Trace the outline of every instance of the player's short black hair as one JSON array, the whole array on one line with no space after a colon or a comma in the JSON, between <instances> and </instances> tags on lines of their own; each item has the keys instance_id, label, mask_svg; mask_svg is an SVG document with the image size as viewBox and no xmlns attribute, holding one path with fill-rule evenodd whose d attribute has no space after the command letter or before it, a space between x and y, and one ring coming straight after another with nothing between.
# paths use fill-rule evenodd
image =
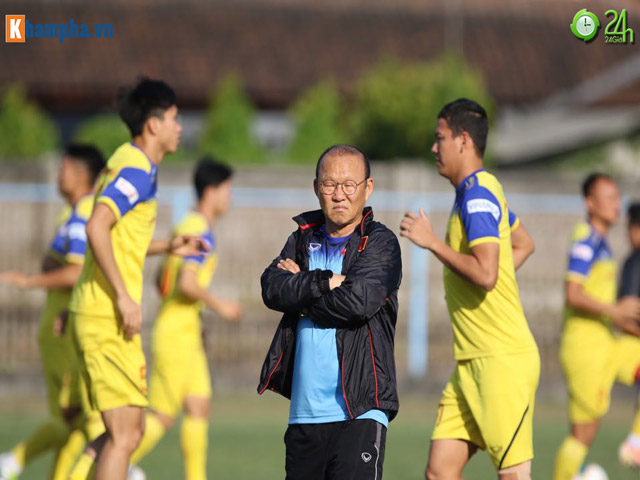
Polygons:
<instances>
[{"instance_id":1,"label":"player's short black hair","mask_svg":"<svg viewBox=\"0 0 640 480\"><path fill-rule=\"evenodd\" d=\"M146 78L142 78L132 87L123 87L119 89L116 102L118 112L120 117L129 129L132 136L136 136L142 133L145 122L152 116L161 117L165 111L176 104L176 95L172 88L166 83L160 80L154 80Z\"/></svg>"},{"instance_id":2,"label":"player's short black hair","mask_svg":"<svg viewBox=\"0 0 640 480\"><path fill-rule=\"evenodd\" d=\"M629 226L640 226L640 202L635 202L630 204L627 211L628 221Z\"/></svg>"},{"instance_id":3,"label":"player's short black hair","mask_svg":"<svg viewBox=\"0 0 640 480\"><path fill-rule=\"evenodd\" d=\"M71 143L66 146L65 151L65 155L75 161L83 164L89 172L91 184L95 183L98 176L105 166L106 165L104 157L98 149L92 145L76 143Z\"/></svg>"},{"instance_id":4,"label":"player's short black hair","mask_svg":"<svg viewBox=\"0 0 640 480\"><path fill-rule=\"evenodd\" d=\"M316 179L318 176L320 165L323 159L330 154L333 155L343 156L352 155L361 157L365 166L365 179L370 178L370 164L369 159L365 152L356 146L345 144L337 144L329 147L322 152L317 161L315 173Z\"/></svg>"},{"instance_id":5,"label":"player's short black hair","mask_svg":"<svg viewBox=\"0 0 640 480\"><path fill-rule=\"evenodd\" d=\"M584 198L586 198L593 193L594 187L598 180L604 179L609 181L613 181L612 177L604 173L598 172L593 172L587 176L583 182L582 187L582 194Z\"/></svg>"},{"instance_id":6,"label":"player's short black hair","mask_svg":"<svg viewBox=\"0 0 640 480\"><path fill-rule=\"evenodd\" d=\"M437 117L446 120L449 127L452 131L455 138L463 132L467 132L473 141L477 152L481 158L484 154L486 147L488 132L488 118L485 109L475 101L464 98L460 98L447 104L442 108Z\"/></svg>"},{"instance_id":7,"label":"player's short black hair","mask_svg":"<svg viewBox=\"0 0 640 480\"><path fill-rule=\"evenodd\" d=\"M208 186L212 186L216 187L233 176L233 171L230 167L216 160L209 156L205 156L199 160L194 171L194 184L198 199L201 199L204 192Z\"/></svg>"}]
</instances>

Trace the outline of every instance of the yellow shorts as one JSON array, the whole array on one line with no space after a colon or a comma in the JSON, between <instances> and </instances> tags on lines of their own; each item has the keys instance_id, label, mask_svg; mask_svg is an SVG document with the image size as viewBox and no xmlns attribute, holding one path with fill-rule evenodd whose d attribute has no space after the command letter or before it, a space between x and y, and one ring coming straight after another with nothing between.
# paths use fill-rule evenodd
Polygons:
<instances>
[{"instance_id":1,"label":"yellow shorts","mask_svg":"<svg viewBox=\"0 0 640 480\"><path fill-rule=\"evenodd\" d=\"M602 417L609 410L611 390L615 381L627 385L633 385L636 372L640 366L640 339L627 335L602 340L597 349L587 347L569 339L562 343L560 353L562 366L567 380L569 395L569 413L571 422L575 424L591 423Z\"/></svg>"},{"instance_id":2,"label":"yellow shorts","mask_svg":"<svg viewBox=\"0 0 640 480\"><path fill-rule=\"evenodd\" d=\"M130 340L125 339L118 321L114 318L72 314L71 322L74 329L74 337L81 361L81 372L86 386L91 407L102 412L124 406L135 406L144 407L148 406L146 376L146 363L142 348L140 335L136 335Z\"/></svg>"},{"instance_id":3,"label":"yellow shorts","mask_svg":"<svg viewBox=\"0 0 640 480\"><path fill-rule=\"evenodd\" d=\"M448 439L465 440L488 452L495 467L499 470L533 459L532 424L536 390L538 385L540 370L539 355L537 351L481 358L459 361L443 393L433 434L431 440Z\"/></svg>"},{"instance_id":4,"label":"yellow shorts","mask_svg":"<svg viewBox=\"0 0 640 480\"><path fill-rule=\"evenodd\" d=\"M149 395L150 407L157 412L174 417L181 411L186 397L210 398L212 393L210 373L207 358L202 343L199 321L193 322L188 321L184 318L177 318L180 322L176 322L172 319L159 317L156 323L153 334L153 366L150 378L150 390ZM182 327L181 331L178 326L181 322Z\"/></svg>"}]
</instances>

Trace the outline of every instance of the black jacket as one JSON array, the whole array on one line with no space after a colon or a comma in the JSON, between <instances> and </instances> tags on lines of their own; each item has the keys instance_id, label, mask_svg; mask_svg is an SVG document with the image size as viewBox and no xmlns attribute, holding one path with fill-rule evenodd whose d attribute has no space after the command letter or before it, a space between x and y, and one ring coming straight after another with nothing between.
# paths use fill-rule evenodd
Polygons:
<instances>
[{"instance_id":1,"label":"black jacket","mask_svg":"<svg viewBox=\"0 0 640 480\"><path fill-rule=\"evenodd\" d=\"M363 221L346 244L342 272L347 278L340 287L330 290L329 286L330 270L308 271L309 263L308 247L311 240L321 234L320 227L325 223L322 211L306 212L294 218L300 227L288 239L281 253L267 268L261 277L262 295L266 307L284 313L279 324L262 368L258 393L269 389L290 398L291 394L297 323L300 316L308 316L319 326L336 328L337 353L340 364L342 390L349 417L355 418L374 408L388 411L392 420L399 409L394 356L394 339L398 308L397 292L401 281L401 254L397 237L380 222L374 222L371 208L367 207L363 212ZM293 258L302 270L295 275L277 268L278 261L285 258Z\"/></svg>"},{"instance_id":2,"label":"black jacket","mask_svg":"<svg viewBox=\"0 0 640 480\"><path fill-rule=\"evenodd\" d=\"M626 296L635 296L640 297L640 249L636 249L625 261L619 289L619 298Z\"/></svg>"}]
</instances>

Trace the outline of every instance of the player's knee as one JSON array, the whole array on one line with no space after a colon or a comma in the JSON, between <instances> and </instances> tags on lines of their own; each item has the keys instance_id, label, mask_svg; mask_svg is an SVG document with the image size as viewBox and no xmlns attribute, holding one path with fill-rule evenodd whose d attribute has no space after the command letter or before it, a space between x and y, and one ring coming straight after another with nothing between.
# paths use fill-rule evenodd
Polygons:
<instances>
[{"instance_id":1,"label":"player's knee","mask_svg":"<svg viewBox=\"0 0 640 480\"><path fill-rule=\"evenodd\" d=\"M459 480L459 474L452 469L444 465L440 465L430 462L427 466L425 473L425 480Z\"/></svg>"},{"instance_id":2,"label":"player's knee","mask_svg":"<svg viewBox=\"0 0 640 480\"><path fill-rule=\"evenodd\" d=\"M120 430L112 433L111 438L115 447L125 451L131 453L137 448L143 437L144 430L142 425L131 425L129 428Z\"/></svg>"},{"instance_id":3,"label":"player's knee","mask_svg":"<svg viewBox=\"0 0 640 480\"><path fill-rule=\"evenodd\" d=\"M498 471L499 480L531 480L531 460L523 463L503 469Z\"/></svg>"}]
</instances>

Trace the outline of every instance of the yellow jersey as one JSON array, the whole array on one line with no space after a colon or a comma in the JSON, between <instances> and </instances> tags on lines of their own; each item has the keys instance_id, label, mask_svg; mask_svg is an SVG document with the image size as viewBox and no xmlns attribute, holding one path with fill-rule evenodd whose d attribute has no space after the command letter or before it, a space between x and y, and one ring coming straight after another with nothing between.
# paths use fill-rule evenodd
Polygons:
<instances>
[{"instance_id":1,"label":"yellow jersey","mask_svg":"<svg viewBox=\"0 0 640 480\"><path fill-rule=\"evenodd\" d=\"M188 315L192 318L197 316L204 306L201 302L186 298L177 287L179 272L184 268L192 269L196 272L198 284L204 289L208 288L216 269L218 257L215 248L215 241L212 230L205 217L201 213L193 211L187 214L174 228L173 235L188 235L201 236L210 250L203 256L191 256L183 257L176 255L167 255L164 260L160 280L160 289L163 300L160 316L169 311L174 312L180 310L180 315Z\"/></svg>"},{"instance_id":2,"label":"yellow jersey","mask_svg":"<svg viewBox=\"0 0 640 480\"><path fill-rule=\"evenodd\" d=\"M598 233L588 222L584 221L577 224L573 230L566 276L566 280L582 284L585 292L590 297L603 303L612 304L616 301L617 281L617 266L606 238ZM604 335L611 336L611 322L609 317L605 315L596 315L573 309L566 304L564 314L564 334L576 334L582 337L592 337L596 342Z\"/></svg>"},{"instance_id":3,"label":"yellow jersey","mask_svg":"<svg viewBox=\"0 0 640 480\"><path fill-rule=\"evenodd\" d=\"M489 242L499 244L499 266L497 283L492 291L488 291L470 282L445 266L443 274L447 305L452 323L454 336L454 358L459 360L529 351L537 349L522 308L515 273L511 240L511 229L517 228L518 220L510 211L501 185L494 176L481 169L468 176L456 189L456 197L447 228L446 243L457 252L470 255L472 247Z\"/></svg>"},{"instance_id":4,"label":"yellow jersey","mask_svg":"<svg viewBox=\"0 0 640 480\"><path fill-rule=\"evenodd\" d=\"M126 143L117 149L109 159L99 181L95 202L109 207L116 217L116 222L110 232L113 252L117 266L123 278L127 291L134 301L141 303L143 282L143 264L154 232L157 210L157 168L140 148L132 143ZM70 305L70 310L78 314L103 317L118 317L115 294L111 286L97 263L89 245L85 263L80 279L74 288Z\"/></svg>"},{"instance_id":5,"label":"yellow jersey","mask_svg":"<svg viewBox=\"0 0 640 480\"><path fill-rule=\"evenodd\" d=\"M94 201L93 195L88 195L81 198L75 206L66 205L56 223L56 233L48 251L48 256L58 261L61 266L73 263L82 265L84 261L87 241L86 232L86 224L92 212ZM71 287L61 289L52 289L48 290L44 307L38 331L38 339L41 349L52 342L57 345L60 341L54 336L53 326L57 317L68 308L71 295Z\"/></svg>"}]
</instances>

